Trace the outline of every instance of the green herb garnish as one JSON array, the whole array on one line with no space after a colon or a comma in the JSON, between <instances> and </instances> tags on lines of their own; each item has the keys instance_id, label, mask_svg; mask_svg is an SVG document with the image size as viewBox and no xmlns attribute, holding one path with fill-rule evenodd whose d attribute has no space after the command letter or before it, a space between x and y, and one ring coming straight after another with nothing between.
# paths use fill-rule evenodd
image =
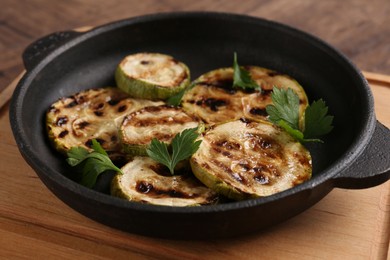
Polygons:
<instances>
[{"instance_id":1,"label":"green herb garnish","mask_svg":"<svg viewBox=\"0 0 390 260\"><path fill-rule=\"evenodd\" d=\"M186 129L181 132L174 137L172 141L172 150L171 154L168 150L168 146L166 143L162 142L155 138L153 138L147 150L149 157L158 162L168 167L172 176L174 173L174 169L177 163L188 158L197 151L200 145L201 140L195 141L199 135L198 132L198 128L192 128L190 129Z\"/></svg>"},{"instance_id":2,"label":"green herb garnish","mask_svg":"<svg viewBox=\"0 0 390 260\"><path fill-rule=\"evenodd\" d=\"M181 90L181 91L174 95L168 98L166 101L167 104L173 106L179 106L185 93L186 92L190 90L196 85L195 83L191 83L189 86Z\"/></svg>"},{"instance_id":3,"label":"green herb garnish","mask_svg":"<svg viewBox=\"0 0 390 260\"><path fill-rule=\"evenodd\" d=\"M70 166L80 166L82 176L81 177L80 184L90 188L94 186L99 175L104 172L110 170L116 171L122 174L124 173L121 170L113 164L105 150L101 146L94 138L92 141L92 148L94 150L90 152L86 149L82 147L72 147L67 153L68 158L66 160Z\"/></svg>"},{"instance_id":4,"label":"green herb garnish","mask_svg":"<svg viewBox=\"0 0 390 260\"><path fill-rule=\"evenodd\" d=\"M333 116L327 115L328 111L328 108L322 99L314 102L306 108L304 115L304 126L300 128L299 121L299 96L291 89L281 89L274 87L271 96L273 104L266 107L266 110L269 116L269 120L283 128L292 136L297 140L301 142L323 142L316 137L329 133L333 128L332 124Z\"/></svg>"},{"instance_id":5,"label":"green herb garnish","mask_svg":"<svg viewBox=\"0 0 390 260\"><path fill-rule=\"evenodd\" d=\"M238 54L234 53L234 58L233 67L234 71L233 78L233 87L235 88L250 89L261 90L260 86L253 80L249 72L240 66L239 65L237 61L237 55Z\"/></svg>"}]
</instances>

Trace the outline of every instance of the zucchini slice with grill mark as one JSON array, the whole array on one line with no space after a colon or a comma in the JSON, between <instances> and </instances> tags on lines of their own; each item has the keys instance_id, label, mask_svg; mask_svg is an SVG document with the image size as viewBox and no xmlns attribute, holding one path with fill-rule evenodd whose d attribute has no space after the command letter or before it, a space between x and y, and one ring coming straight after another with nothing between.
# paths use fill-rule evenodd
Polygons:
<instances>
[{"instance_id":1,"label":"zucchini slice with grill mark","mask_svg":"<svg viewBox=\"0 0 390 260\"><path fill-rule=\"evenodd\" d=\"M117 86L133 97L138 98L142 98L156 100L164 100L176 94L189 85L190 81L190 71L186 65L170 56L157 53L137 53L126 57L121 61L116 70L115 75Z\"/></svg>"},{"instance_id":2,"label":"zucchini slice with grill mark","mask_svg":"<svg viewBox=\"0 0 390 260\"><path fill-rule=\"evenodd\" d=\"M290 135L280 128L266 121L254 121L242 119L221 124L216 124L201 137L202 142L199 149L190 159L191 168L195 176L207 186L231 199L240 200L271 195L293 187L309 179L312 171L310 154L304 146L293 139Z\"/></svg>"},{"instance_id":3,"label":"zucchini slice with grill mark","mask_svg":"<svg viewBox=\"0 0 390 260\"><path fill-rule=\"evenodd\" d=\"M111 159L116 160L122 159L123 155L118 134L119 125L125 115L146 106L160 105L164 102L155 102L148 100L144 100L129 98L128 94L115 87L106 87L108 88L91 89L80 92L68 97L60 99L51 105L46 115L46 126L49 138L57 150L64 154L72 147L79 146L90 149L92 143L91 140L96 139L108 153Z\"/></svg>"},{"instance_id":4,"label":"zucchini slice with grill mark","mask_svg":"<svg viewBox=\"0 0 390 260\"><path fill-rule=\"evenodd\" d=\"M186 112L194 114L207 123L220 123L245 117L257 120L263 120L267 118L266 106L272 104L271 93L274 86L285 89L290 88L298 95L300 102L300 124L303 124L303 117L304 111L308 104L308 100L305 91L297 81L290 77L265 68L254 66L246 66L253 80L257 82L261 88L262 92L255 90L244 90L232 88L233 82L233 68L223 68L214 70L204 74L194 81L195 86L184 94L182 101L182 106Z\"/></svg>"},{"instance_id":5,"label":"zucchini slice with grill mark","mask_svg":"<svg viewBox=\"0 0 390 260\"><path fill-rule=\"evenodd\" d=\"M122 167L123 174L118 174L113 178L111 186L111 194L128 200L158 205L175 206L192 206L214 204L218 202L218 194L205 186L200 182L189 172L178 175L171 175L168 169L164 166L147 157L135 157L132 161Z\"/></svg>"},{"instance_id":6,"label":"zucchini slice with grill mark","mask_svg":"<svg viewBox=\"0 0 390 260\"><path fill-rule=\"evenodd\" d=\"M119 130L119 135L125 152L131 155L147 156L146 150L153 138L156 138L160 141L170 144L175 135L188 128L196 128L199 124L199 120L188 115L180 108L164 105L158 106L146 107L125 116Z\"/></svg>"}]
</instances>

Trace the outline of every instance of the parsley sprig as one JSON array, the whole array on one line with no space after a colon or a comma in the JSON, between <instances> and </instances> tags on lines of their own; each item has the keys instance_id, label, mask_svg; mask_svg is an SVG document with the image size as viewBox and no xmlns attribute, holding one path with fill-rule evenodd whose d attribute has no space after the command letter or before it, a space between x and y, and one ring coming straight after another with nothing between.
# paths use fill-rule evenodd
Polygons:
<instances>
[{"instance_id":1,"label":"parsley sprig","mask_svg":"<svg viewBox=\"0 0 390 260\"><path fill-rule=\"evenodd\" d=\"M304 126L301 127L299 123L299 96L291 89L280 89L274 86L271 96L273 104L266 107L266 110L269 116L269 120L283 128L292 136L300 142L324 142L317 138L328 133L333 129L332 122L334 117L328 114L328 108L322 99L315 101L307 107L304 113Z\"/></svg>"},{"instance_id":2,"label":"parsley sprig","mask_svg":"<svg viewBox=\"0 0 390 260\"><path fill-rule=\"evenodd\" d=\"M261 90L260 86L257 84L255 80L253 80L249 72L238 64L237 58L237 54L235 51L234 55L233 70L234 70L233 79L233 87L235 88L250 89Z\"/></svg>"},{"instance_id":3,"label":"parsley sprig","mask_svg":"<svg viewBox=\"0 0 390 260\"><path fill-rule=\"evenodd\" d=\"M198 128L192 128L190 129L186 129L181 132L174 137L172 141L172 150L171 154L168 150L168 146L166 143L162 142L155 138L153 138L147 150L149 157L158 162L168 167L173 176L175 167L179 162L188 158L198 150L201 142L201 140L195 141L199 136L198 132Z\"/></svg>"},{"instance_id":4,"label":"parsley sprig","mask_svg":"<svg viewBox=\"0 0 390 260\"><path fill-rule=\"evenodd\" d=\"M80 184L81 184L87 187L92 188L95 184L98 176L105 171L112 170L124 174L119 168L115 166L104 149L101 146L94 138L92 141L92 147L93 151L89 151L82 147L72 147L67 153L68 158L66 159L69 165L74 167L79 165L81 172L81 177Z\"/></svg>"},{"instance_id":5,"label":"parsley sprig","mask_svg":"<svg viewBox=\"0 0 390 260\"><path fill-rule=\"evenodd\" d=\"M181 103L183 97L185 93L193 88L196 84L193 82L187 87L183 89L176 94L170 97L166 100L166 103L171 106L179 106Z\"/></svg>"}]
</instances>

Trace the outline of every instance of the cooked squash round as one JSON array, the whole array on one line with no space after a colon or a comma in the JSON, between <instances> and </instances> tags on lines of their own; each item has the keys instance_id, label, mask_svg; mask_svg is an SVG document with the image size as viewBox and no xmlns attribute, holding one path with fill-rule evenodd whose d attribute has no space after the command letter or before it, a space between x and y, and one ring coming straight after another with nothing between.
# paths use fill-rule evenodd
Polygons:
<instances>
[{"instance_id":1,"label":"cooked squash round","mask_svg":"<svg viewBox=\"0 0 390 260\"><path fill-rule=\"evenodd\" d=\"M300 100L300 112L301 124L303 124L303 117L304 111L308 104L308 100L305 91L297 81L290 77L265 68L254 66L245 66L252 78L261 88L261 92L257 90L245 90L237 88L233 88L233 68L223 68L214 70L204 74L195 80L195 86L185 93L182 100L183 109L187 112L197 116L207 123L218 123L241 118L249 118L259 120L267 118L266 106L272 104L271 93L274 87L286 89L291 88L298 96Z\"/></svg>"},{"instance_id":2,"label":"cooked squash round","mask_svg":"<svg viewBox=\"0 0 390 260\"><path fill-rule=\"evenodd\" d=\"M280 128L266 121L238 120L215 125L201 137L202 142L198 150L190 159L191 168L195 176L208 187L229 198L237 200L267 196L289 189L309 179L312 171L310 154L304 146L293 139L290 135Z\"/></svg>"},{"instance_id":3,"label":"cooked squash round","mask_svg":"<svg viewBox=\"0 0 390 260\"><path fill-rule=\"evenodd\" d=\"M194 177L191 173L187 172L177 175L171 175L168 169L163 165L158 163L147 157L136 157L122 168L123 174L116 175L112 181L111 190L112 195L133 201L158 205L175 206L192 206L212 204L218 202L218 194L205 186Z\"/></svg>"},{"instance_id":4,"label":"cooked squash round","mask_svg":"<svg viewBox=\"0 0 390 260\"><path fill-rule=\"evenodd\" d=\"M170 144L175 135L189 128L196 128L199 124L199 120L188 115L180 108L163 105L159 106L153 106L144 108L129 114L124 119L119 130L119 135L125 152L131 155L138 155L145 156L147 155L146 150L153 138L157 139L168 144Z\"/></svg>"},{"instance_id":5,"label":"cooked squash round","mask_svg":"<svg viewBox=\"0 0 390 260\"><path fill-rule=\"evenodd\" d=\"M170 56L157 53L137 53L126 57L121 61L116 70L115 75L117 86L133 97L156 100L164 100L174 95L189 85L190 81L190 71L186 65Z\"/></svg>"},{"instance_id":6,"label":"cooked squash round","mask_svg":"<svg viewBox=\"0 0 390 260\"><path fill-rule=\"evenodd\" d=\"M72 147L80 146L89 149L92 143L91 140L96 139L108 153L111 159L115 159L123 155L118 135L118 128L123 118L126 114L130 113L146 106L161 105L163 102L155 102L148 100L135 99L131 98L124 92L117 88L111 87L105 88L91 89L80 92L68 97L60 99L51 105L46 115L46 126L49 138L57 150L64 154Z\"/></svg>"}]
</instances>

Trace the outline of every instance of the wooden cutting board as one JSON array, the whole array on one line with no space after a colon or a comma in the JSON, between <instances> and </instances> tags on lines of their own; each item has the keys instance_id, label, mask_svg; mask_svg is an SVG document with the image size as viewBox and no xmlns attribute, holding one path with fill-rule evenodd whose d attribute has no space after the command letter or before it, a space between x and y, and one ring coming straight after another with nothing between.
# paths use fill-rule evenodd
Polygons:
<instances>
[{"instance_id":1,"label":"wooden cutting board","mask_svg":"<svg viewBox=\"0 0 390 260\"><path fill-rule=\"evenodd\" d=\"M8 114L8 101L17 81L17 79L0 94L0 248L0 258L48 258L133 259L149 259L153 258L174 259L327 259L390 259L389 245L390 233L390 181L379 186L363 190L351 190L335 189L316 205L299 215L283 223L253 235L223 240L197 241L188 241L166 240L140 236L116 230L93 221L74 211L53 195L43 184L32 169L25 163L18 150L11 132ZM369 82L374 94L377 119L390 128L390 76L368 73L364 73Z\"/></svg>"}]
</instances>

